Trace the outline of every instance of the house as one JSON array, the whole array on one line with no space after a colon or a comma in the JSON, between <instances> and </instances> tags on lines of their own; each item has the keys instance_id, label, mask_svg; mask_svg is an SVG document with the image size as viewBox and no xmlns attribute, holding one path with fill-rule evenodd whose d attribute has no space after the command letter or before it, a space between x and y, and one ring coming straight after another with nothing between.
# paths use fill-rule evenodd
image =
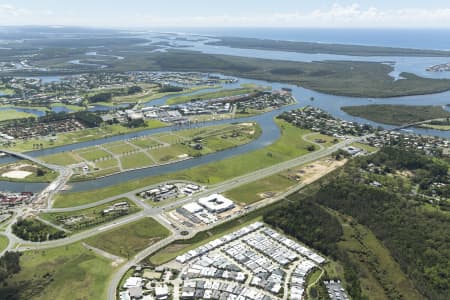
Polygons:
<instances>
[{"instance_id":1,"label":"house","mask_svg":"<svg viewBox=\"0 0 450 300\"><path fill-rule=\"evenodd\" d=\"M129 277L126 281L123 287L128 289L132 287L137 287L142 286L142 278L138 277Z\"/></svg>"},{"instance_id":2,"label":"house","mask_svg":"<svg viewBox=\"0 0 450 300\"><path fill-rule=\"evenodd\" d=\"M131 298L128 291L123 291L119 293L119 296L120 300L131 300Z\"/></svg>"},{"instance_id":3,"label":"house","mask_svg":"<svg viewBox=\"0 0 450 300\"><path fill-rule=\"evenodd\" d=\"M132 287L128 289L129 294L132 300L137 299L135 300L142 299L143 297L143 291L141 286L135 286L137 287Z\"/></svg>"}]
</instances>

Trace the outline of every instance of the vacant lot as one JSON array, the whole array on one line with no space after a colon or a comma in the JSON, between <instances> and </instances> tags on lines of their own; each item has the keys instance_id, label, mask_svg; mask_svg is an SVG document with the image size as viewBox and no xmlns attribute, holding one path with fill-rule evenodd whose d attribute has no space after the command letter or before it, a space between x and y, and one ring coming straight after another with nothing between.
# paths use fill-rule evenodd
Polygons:
<instances>
[{"instance_id":1,"label":"vacant lot","mask_svg":"<svg viewBox=\"0 0 450 300\"><path fill-rule=\"evenodd\" d=\"M89 148L86 150L77 151L77 154L84 159L90 161L94 161L103 158L107 158L111 157L111 154L103 150L94 148Z\"/></svg>"},{"instance_id":2,"label":"vacant lot","mask_svg":"<svg viewBox=\"0 0 450 300\"><path fill-rule=\"evenodd\" d=\"M153 218L144 218L140 220L100 234L85 240L86 243L90 245L115 255L128 258L134 255L153 244L170 235L170 231L160 224Z\"/></svg>"},{"instance_id":3,"label":"vacant lot","mask_svg":"<svg viewBox=\"0 0 450 300\"><path fill-rule=\"evenodd\" d=\"M18 290L14 293L20 300L33 299L39 300L54 299L106 299L107 288L110 276L115 270L110 261L97 255L83 247L80 243L77 243L62 247L44 250L30 251L24 252L20 259L21 271L8 280L8 287Z\"/></svg>"},{"instance_id":4,"label":"vacant lot","mask_svg":"<svg viewBox=\"0 0 450 300\"><path fill-rule=\"evenodd\" d=\"M226 196L240 203L245 205L254 203L259 201L265 198L265 197L272 196L278 193L286 190L290 187L296 184L296 181L290 179L285 176L277 174L248 184L246 184L231 190L226 193Z\"/></svg>"},{"instance_id":5,"label":"vacant lot","mask_svg":"<svg viewBox=\"0 0 450 300\"><path fill-rule=\"evenodd\" d=\"M137 153L121 157L120 159L122 164L123 169L131 169L145 167L154 164L153 160L151 160L148 156L141 152Z\"/></svg>"}]
</instances>

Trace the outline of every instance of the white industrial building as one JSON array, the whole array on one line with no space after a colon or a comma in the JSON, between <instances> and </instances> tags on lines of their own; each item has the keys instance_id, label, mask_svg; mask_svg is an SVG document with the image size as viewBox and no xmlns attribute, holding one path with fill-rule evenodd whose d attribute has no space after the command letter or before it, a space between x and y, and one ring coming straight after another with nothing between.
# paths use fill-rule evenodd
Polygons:
<instances>
[{"instance_id":1,"label":"white industrial building","mask_svg":"<svg viewBox=\"0 0 450 300\"><path fill-rule=\"evenodd\" d=\"M207 197L201 198L198 201L199 204L205 208L211 213L220 213L234 208L235 206L234 202L230 200L219 194L213 194Z\"/></svg>"},{"instance_id":2,"label":"white industrial building","mask_svg":"<svg viewBox=\"0 0 450 300\"><path fill-rule=\"evenodd\" d=\"M194 202L192 202L183 206L183 208L187 211L192 214L195 214L200 212L203 211L204 208L198 204Z\"/></svg>"}]
</instances>

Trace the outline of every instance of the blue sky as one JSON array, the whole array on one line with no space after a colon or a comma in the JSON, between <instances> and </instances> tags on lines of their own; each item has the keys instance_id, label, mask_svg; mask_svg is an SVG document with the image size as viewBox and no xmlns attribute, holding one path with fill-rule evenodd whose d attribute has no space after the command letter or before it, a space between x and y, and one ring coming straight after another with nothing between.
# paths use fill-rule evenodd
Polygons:
<instances>
[{"instance_id":1,"label":"blue sky","mask_svg":"<svg viewBox=\"0 0 450 300\"><path fill-rule=\"evenodd\" d=\"M72 25L114 27L238 27L246 26L261 27L405 27L450 27L450 0L380 0L376 1L360 0L338 0L334 1L318 0L228 0L224 1L204 0L130 0L126 1L102 0L0 0L0 25Z\"/></svg>"}]
</instances>

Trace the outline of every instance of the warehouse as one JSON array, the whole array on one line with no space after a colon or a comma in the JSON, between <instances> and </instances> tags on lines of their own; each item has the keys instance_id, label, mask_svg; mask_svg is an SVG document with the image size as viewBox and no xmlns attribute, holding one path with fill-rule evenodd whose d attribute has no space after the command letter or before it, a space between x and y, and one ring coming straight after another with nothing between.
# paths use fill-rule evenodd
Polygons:
<instances>
[{"instance_id":1,"label":"warehouse","mask_svg":"<svg viewBox=\"0 0 450 300\"><path fill-rule=\"evenodd\" d=\"M234 202L229 199L226 198L219 194L213 194L207 197L201 198L198 201L199 204L205 208L211 213L219 213L227 211L234 208L235 206Z\"/></svg>"}]
</instances>

